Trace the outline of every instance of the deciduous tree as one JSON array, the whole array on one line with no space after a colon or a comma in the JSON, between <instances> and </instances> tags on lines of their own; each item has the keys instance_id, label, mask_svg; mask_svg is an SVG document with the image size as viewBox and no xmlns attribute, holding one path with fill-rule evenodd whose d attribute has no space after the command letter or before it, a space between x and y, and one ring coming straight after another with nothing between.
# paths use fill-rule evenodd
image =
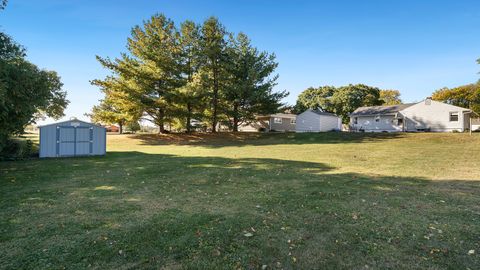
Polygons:
<instances>
[{"instance_id":1,"label":"deciduous tree","mask_svg":"<svg viewBox=\"0 0 480 270\"><path fill-rule=\"evenodd\" d=\"M57 73L53 71L43 70L39 68L25 59L25 50L11 39L8 35L0 32L0 143L0 150L5 143L9 136L23 132L25 126L32 123L41 116L48 116L56 119L62 117L64 110L69 103L66 97L66 93L62 88L63 86Z\"/></svg>"},{"instance_id":2,"label":"deciduous tree","mask_svg":"<svg viewBox=\"0 0 480 270\"><path fill-rule=\"evenodd\" d=\"M403 103L400 97L401 96L400 91L396 90L380 90L380 100L384 101L383 102L383 105L395 105Z\"/></svg>"},{"instance_id":3,"label":"deciduous tree","mask_svg":"<svg viewBox=\"0 0 480 270\"><path fill-rule=\"evenodd\" d=\"M448 103L453 105L471 109L477 113L480 113L480 82L476 82L478 83L465 85L453 88L443 88L436 91L432 94L432 99Z\"/></svg>"}]
</instances>

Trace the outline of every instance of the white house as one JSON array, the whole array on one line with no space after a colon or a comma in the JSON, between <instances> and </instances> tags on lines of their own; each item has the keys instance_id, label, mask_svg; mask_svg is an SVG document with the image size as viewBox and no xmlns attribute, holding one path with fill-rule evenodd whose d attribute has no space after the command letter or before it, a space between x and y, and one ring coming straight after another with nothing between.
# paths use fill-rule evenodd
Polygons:
<instances>
[{"instance_id":1,"label":"white house","mask_svg":"<svg viewBox=\"0 0 480 270\"><path fill-rule=\"evenodd\" d=\"M470 118L473 113L470 109L463 108L456 106L432 100L428 98L423 101L418 103L383 106L361 107L350 114L350 123L351 127L354 131L377 132L425 131L442 132L446 132L457 131L462 132L470 129Z\"/></svg>"},{"instance_id":2,"label":"white house","mask_svg":"<svg viewBox=\"0 0 480 270\"><path fill-rule=\"evenodd\" d=\"M335 130L340 132L342 128L342 123L341 118L334 114L329 113L318 110L308 110L298 115L297 116L297 120L295 130L297 132L320 132L331 131Z\"/></svg>"}]
</instances>

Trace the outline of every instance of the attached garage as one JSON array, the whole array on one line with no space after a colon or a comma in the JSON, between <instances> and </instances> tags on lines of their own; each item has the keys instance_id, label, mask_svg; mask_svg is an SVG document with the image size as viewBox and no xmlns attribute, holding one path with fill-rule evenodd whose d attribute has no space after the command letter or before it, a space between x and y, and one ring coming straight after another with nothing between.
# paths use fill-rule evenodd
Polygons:
<instances>
[{"instance_id":1,"label":"attached garage","mask_svg":"<svg viewBox=\"0 0 480 270\"><path fill-rule=\"evenodd\" d=\"M40 133L40 158L49 157L67 157L80 156L101 155L105 155L106 151L106 129L100 126L75 119L71 120L42 126L39 127Z\"/></svg>"},{"instance_id":2,"label":"attached garage","mask_svg":"<svg viewBox=\"0 0 480 270\"><path fill-rule=\"evenodd\" d=\"M334 114L325 112L318 110L307 110L297 116L296 123L296 132L315 132L338 131L342 131L342 123L341 118Z\"/></svg>"}]
</instances>

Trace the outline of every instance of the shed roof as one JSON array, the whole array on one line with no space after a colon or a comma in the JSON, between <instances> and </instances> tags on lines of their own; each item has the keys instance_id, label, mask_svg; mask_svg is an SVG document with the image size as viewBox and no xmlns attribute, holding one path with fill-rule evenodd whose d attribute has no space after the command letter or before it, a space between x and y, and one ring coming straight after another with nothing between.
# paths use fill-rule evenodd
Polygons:
<instances>
[{"instance_id":1,"label":"shed roof","mask_svg":"<svg viewBox=\"0 0 480 270\"><path fill-rule=\"evenodd\" d=\"M320 110L317 109L313 110L308 110L318 115L329 116L331 116L338 117L338 116L332 113L322 111Z\"/></svg>"},{"instance_id":2,"label":"shed roof","mask_svg":"<svg viewBox=\"0 0 480 270\"><path fill-rule=\"evenodd\" d=\"M40 128L55 125L71 122L80 122L89 125L98 126L96 127L106 128L102 126L94 123L91 123L84 121L76 119L69 119L71 120L67 120L53 123L43 125L39 125L38 128Z\"/></svg>"},{"instance_id":3,"label":"shed roof","mask_svg":"<svg viewBox=\"0 0 480 270\"><path fill-rule=\"evenodd\" d=\"M296 116L297 115L293 114L278 113L274 114L258 116L258 118L272 117L285 118L296 118Z\"/></svg>"},{"instance_id":4,"label":"shed roof","mask_svg":"<svg viewBox=\"0 0 480 270\"><path fill-rule=\"evenodd\" d=\"M353 112L350 114L351 116L372 115L377 115L394 114L416 104L417 103L410 103L406 104L391 105L383 106L374 106L362 107L358 108Z\"/></svg>"}]
</instances>

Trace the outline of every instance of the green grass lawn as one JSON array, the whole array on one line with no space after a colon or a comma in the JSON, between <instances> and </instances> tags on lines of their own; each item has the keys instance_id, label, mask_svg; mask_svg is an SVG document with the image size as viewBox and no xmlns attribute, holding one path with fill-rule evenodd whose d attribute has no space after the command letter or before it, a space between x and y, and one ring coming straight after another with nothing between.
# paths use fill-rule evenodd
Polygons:
<instances>
[{"instance_id":1,"label":"green grass lawn","mask_svg":"<svg viewBox=\"0 0 480 270\"><path fill-rule=\"evenodd\" d=\"M326 133L322 134L274 134L168 135L108 135L108 155L101 157L32 160L0 163L0 269L107 269L260 269L265 265L270 269L480 269L480 134L366 134Z\"/></svg>"}]
</instances>

